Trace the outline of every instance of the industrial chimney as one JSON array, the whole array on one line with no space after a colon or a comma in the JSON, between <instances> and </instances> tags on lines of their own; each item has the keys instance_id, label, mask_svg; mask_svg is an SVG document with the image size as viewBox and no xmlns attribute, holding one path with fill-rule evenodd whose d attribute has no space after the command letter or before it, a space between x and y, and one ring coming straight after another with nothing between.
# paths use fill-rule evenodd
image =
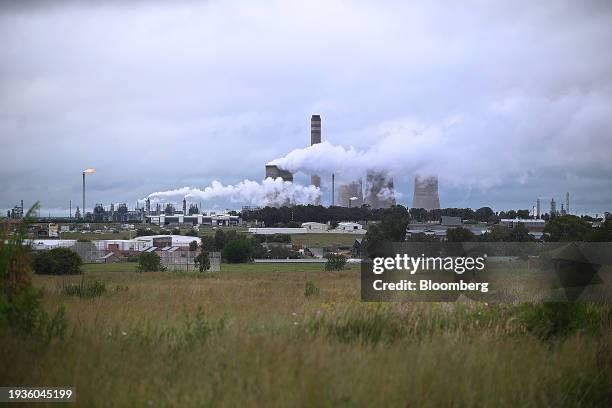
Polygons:
<instances>
[{"instance_id":1,"label":"industrial chimney","mask_svg":"<svg viewBox=\"0 0 612 408\"><path fill-rule=\"evenodd\" d=\"M320 115L311 115L311 146L317 144L321 143L321 119ZM319 175L311 175L311 184L316 187L320 188L321 184L321 179ZM315 201L314 205L320 205L320 198L318 197Z\"/></svg>"}]
</instances>

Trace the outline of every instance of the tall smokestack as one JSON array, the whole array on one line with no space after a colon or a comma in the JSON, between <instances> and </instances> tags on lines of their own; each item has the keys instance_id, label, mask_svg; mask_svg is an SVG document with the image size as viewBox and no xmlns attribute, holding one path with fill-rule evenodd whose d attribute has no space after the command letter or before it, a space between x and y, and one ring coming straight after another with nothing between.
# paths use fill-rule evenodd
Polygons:
<instances>
[{"instance_id":1,"label":"tall smokestack","mask_svg":"<svg viewBox=\"0 0 612 408\"><path fill-rule=\"evenodd\" d=\"M321 119L320 115L312 115L311 120L311 145L321 143Z\"/></svg>"},{"instance_id":2,"label":"tall smokestack","mask_svg":"<svg viewBox=\"0 0 612 408\"><path fill-rule=\"evenodd\" d=\"M317 144L321 143L321 119L320 115L311 115L311 146ZM311 184L316 187L320 188L321 184L321 179L319 175L311 175ZM315 199L315 205L320 205L320 198Z\"/></svg>"}]
</instances>

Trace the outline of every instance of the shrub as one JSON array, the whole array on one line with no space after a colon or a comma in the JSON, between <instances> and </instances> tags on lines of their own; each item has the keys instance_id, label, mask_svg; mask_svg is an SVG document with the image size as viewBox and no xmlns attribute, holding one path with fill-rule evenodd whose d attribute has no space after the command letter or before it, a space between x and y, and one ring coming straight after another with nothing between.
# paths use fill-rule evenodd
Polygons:
<instances>
[{"instance_id":1,"label":"shrub","mask_svg":"<svg viewBox=\"0 0 612 408\"><path fill-rule=\"evenodd\" d=\"M329 271L333 271L342 270L345 266L347 262L347 258L345 256L331 253L326 255L327 261L325 265L325 270Z\"/></svg>"},{"instance_id":2,"label":"shrub","mask_svg":"<svg viewBox=\"0 0 612 408\"><path fill-rule=\"evenodd\" d=\"M19 334L29 335L42 340L47 341L54 337L63 337L67 327L64 308L60 307L52 318L43 311L41 303L43 292L32 287L31 278L32 256L30 248L23 244L26 229L29 223L32 212L38 209L37 203L28 212L25 218L14 235L8 239L0 233L0 328L6 327Z\"/></svg>"},{"instance_id":3,"label":"shrub","mask_svg":"<svg viewBox=\"0 0 612 408\"><path fill-rule=\"evenodd\" d=\"M208 253L204 251L203 251L193 259L198 268L200 272L202 272L207 271L210 267L210 261Z\"/></svg>"},{"instance_id":4,"label":"shrub","mask_svg":"<svg viewBox=\"0 0 612 408\"><path fill-rule=\"evenodd\" d=\"M156 235L157 234L153 231L140 228L139 228L136 233L136 237Z\"/></svg>"},{"instance_id":5,"label":"shrub","mask_svg":"<svg viewBox=\"0 0 612 408\"><path fill-rule=\"evenodd\" d=\"M36 256L34 260L34 270L36 274L47 275L72 275L81 274L81 270L80 268L83 262L77 253L67 248L56 248L43 252Z\"/></svg>"},{"instance_id":6,"label":"shrub","mask_svg":"<svg viewBox=\"0 0 612 408\"><path fill-rule=\"evenodd\" d=\"M198 245L197 241L194 240L189 243L189 251L196 251L198 247Z\"/></svg>"},{"instance_id":7,"label":"shrub","mask_svg":"<svg viewBox=\"0 0 612 408\"><path fill-rule=\"evenodd\" d=\"M64 284L62 288L62 293L69 296L77 296L81 298L94 298L100 296L106 292L106 287L104 282L97 280L84 282L86 281L82 280L77 284Z\"/></svg>"},{"instance_id":8,"label":"shrub","mask_svg":"<svg viewBox=\"0 0 612 408\"><path fill-rule=\"evenodd\" d=\"M520 320L528 331L543 339L547 339L563 337L577 331L584 331L591 334L595 332L599 329L602 320L612 320L612 309L608 308L596 307L592 304L580 302L573 303L569 302L549 302L536 305L529 304L521 305L518 309L518 315Z\"/></svg>"},{"instance_id":9,"label":"shrub","mask_svg":"<svg viewBox=\"0 0 612 408\"><path fill-rule=\"evenodd\" d=\"M476 236L469 229L461 227L455 228L449 228L447 232L447 242L470 242L475 240Z\"/></svg>"},{"instance_id":10,"label":"shrub","mask_svg":"<svg viewBox=\"0 0 612 408\"><path fill-rule=\"evenodd\" d=\"M161 260L158 254L151 252L144 252L139 255L138 261L138 265L139 264L137 269L142 272L157 271L163 271L165 268L161 264Z\"/></svg>"},{"instance_id":11,"label":"shrub","mask_svg":"<svg viewBox=\"0 0 612 408\"><path fill-rule=\"evenodd\" d=\"M222 252L222 255L225 260L231 263L245 263L251 261L253 258L254 249L252 244L246 239L242 238L230 242L226 244Z\"/></svg>"},{"instance_id":12,"label":"shrub","mask_svg":"<svg viewBox=\"0 0 612 408\"><path fill-rule=\"evenodd\" d=\"M274 234L272 235L267 237L266 241L268 242L285 243L291 243L291 236L288 234Z\"/></svg>"},{"instance_id":13,"label":"shrub","mask_svg":"<svg viewBox=\"0 0 612 408\"><path fill-rule=\"evenodd\" d=\"M194 230L196 229L191 228L191 229L186 232L185 231L185 236L189 236L198 237L199 235L198 231Z\"/></svg>"},{"instance_id":14,"label":"shrub","mask_svg":"<svg viewBox=\"0 0 612 408\"><path fill-rule=\"evenodd\" d=\"M305 291L304 293L305 297L318 296L320 291L318 287L311 281L307 281L305 285Z\"/></svg>"},{"instance_id":15,"label":"shrub","mask_svg":"<svg viewBox=\"0 0 612 408\"><path fill-rule=\"evenodd\" d=\"M217 250L216 246L215 245L215 239L213 236L209 235L205 235L201 237L201 249L204 251L209 252Z\"/></svg>"}]
</instances>

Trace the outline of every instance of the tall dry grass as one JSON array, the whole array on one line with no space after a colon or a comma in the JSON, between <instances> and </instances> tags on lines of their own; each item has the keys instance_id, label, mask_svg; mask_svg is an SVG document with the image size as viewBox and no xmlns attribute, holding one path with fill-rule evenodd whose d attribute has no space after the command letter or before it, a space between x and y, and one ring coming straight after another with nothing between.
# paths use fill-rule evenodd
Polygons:
<instances>
[{"instance_id":1,"label":"tall dry grass","mask_svg":"<svg viewBox=\"0 0 612 408\"><path fill-rule=\"evenodd\" d=\"M573 406L605 406L612 402L612 322L609 308L590 306L575 312L590 318L560 334L543 336L529 325L544 324L527 312L534 308L475 304L367 304L359 301L359 275L356 268L341 272L322 272L306 266L289 272L278 269L266 271L258 267L235 267L204 279L171 273L87 272L84 279L103 281L108 291L91 299L64 295L61 284L80 281L80 277L35 277L35 285L45 289L45 306L51 310L64 303L70 328L64 340L54 340L45 348L7 336L0 336L0 367L9 367L1 373L3 385L75 385L79 406ZM306 283L314 284L320 291L305 296Z\"/></svg>"}]
</instances>

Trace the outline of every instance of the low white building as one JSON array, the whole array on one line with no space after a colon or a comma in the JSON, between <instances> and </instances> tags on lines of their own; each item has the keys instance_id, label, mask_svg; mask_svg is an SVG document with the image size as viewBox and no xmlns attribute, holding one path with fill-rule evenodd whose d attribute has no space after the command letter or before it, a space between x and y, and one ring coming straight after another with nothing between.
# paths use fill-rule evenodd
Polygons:
<instances>
[{"instance_id":1,"label":"low white building","mask_svg":"<svg viewBox=\"0 0 612 408\"><path fill-rule=\"evenodd\" d=\"M201 238L197 237L190 236L174 235L153 235L151 236L143 236L134 238L133 242L134 241L145 243L145 246L148 247L154 246L155 241L167 240L169 242L169 246L189 246L190 242L196 241L198 245L201 245Z\"/></svg>"},{"instance_id":2,"label":"low white building","mask_svg":"<svg viewBox=\"0 0 612 408\"><path fill-rule=\"evenodd\" d=\"M257 235L263 235L284 234L305 234L309 231L305 228L263 228L255 227L253 228L249 228L247 232Z\"/></svg>"},{"instance_id":3,"label":"low white building","mask_svg":"<svg viewBox=\"0 0 612 408\"><path fill-rule=\"evenodd\" d=\"M239 216L226 214L217 214L205 215L201 214L185 215L178 213L173 215L160 214L158 215L145 215L145 223L162 226L167 225L181 225L204 226L219 226L236 227L242 225L242 221Z\"/></svg>"},{"instance_id":4,"label":"low white building","mask_svg":"<svg viewBox=\"0 0 612 408\"><path fill-rule=\"evenodd\" d=\"M365 234L366 232L361 224L353 222L339 222L337 228L331 231L332 232L350 233L359 234Z\"/></svg>"},{"instance_id":5,"label":"low white building","mask_svg":"<svg viewBox=\"0 0 612 408\"><path fill-rule=\"evenodd\" d=\"M329 225L324 223L312 222L306 222L301 224L301 227L306 229L309 232L325 232L329 229Z\"/></svg>"}]
</instances>

